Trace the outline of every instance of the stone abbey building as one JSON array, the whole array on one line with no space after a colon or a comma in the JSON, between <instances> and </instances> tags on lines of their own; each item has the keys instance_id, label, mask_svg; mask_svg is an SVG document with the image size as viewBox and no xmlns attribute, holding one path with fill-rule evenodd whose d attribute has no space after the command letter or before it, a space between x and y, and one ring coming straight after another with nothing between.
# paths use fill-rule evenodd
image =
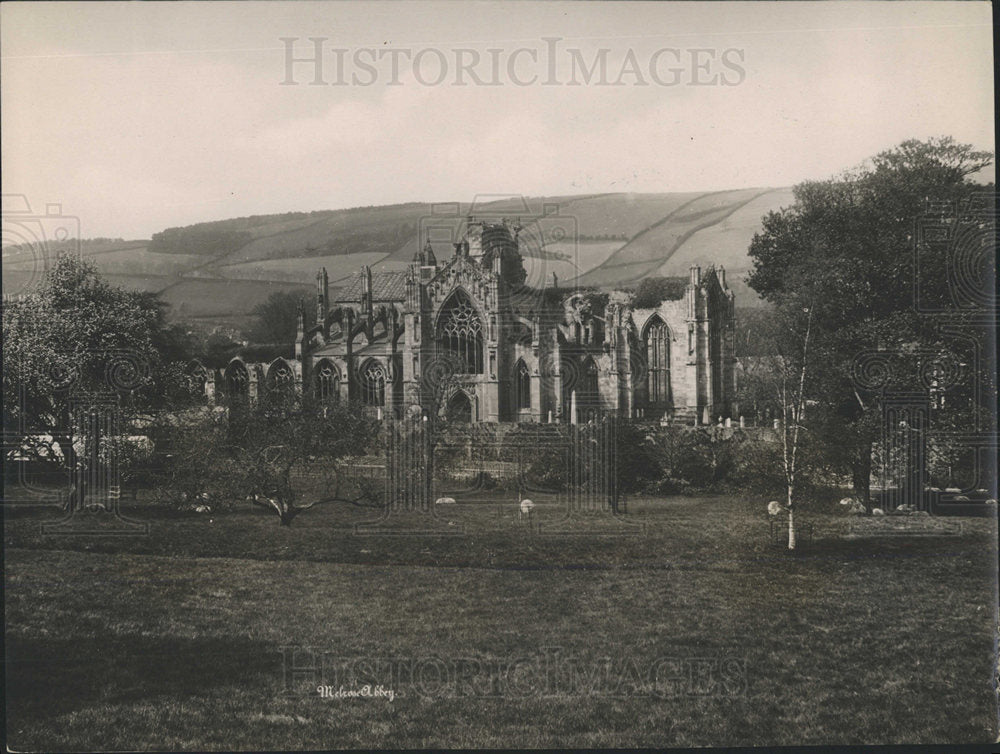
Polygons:
<instances>
[{"instance_id":1,"label":"stone abbey building","mask_svg":"<svg viewBox=\"0 0 1000 754\"><path fill-rule=\"evenodd\" d=\"M538 422L583 423L611 413L631 419L695 424L712 423L735 415L734 302L722 268L691 268L689 278L671 279L664 300L651 307L636 307L631 293L527 287L518 239L519 225L508 221L486 222L469 218L462 239L446 251L427 243L405 271L373 273L367 266L332 298L325 269L317 275L316 325L307 329L301 311L294 359L253 365L234 358L222 375L228 399L256 399L278 389L296 390L317 401L357 400L379 415L400 417L409 412L435 412L453 422Z\"/></svg>"}]
</instances>

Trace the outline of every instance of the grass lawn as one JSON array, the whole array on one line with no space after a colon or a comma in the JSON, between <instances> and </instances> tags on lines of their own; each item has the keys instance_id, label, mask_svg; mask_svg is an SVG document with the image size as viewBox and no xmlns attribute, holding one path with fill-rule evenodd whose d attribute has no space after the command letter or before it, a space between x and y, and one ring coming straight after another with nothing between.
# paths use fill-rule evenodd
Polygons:
<instances>
[{"instance_id":1,"label":"grass lawn","mask_svg":"<svg viewBox=\"0 0 1000 754\"><path fill-rule=\"evenodd\" d=\"M593 514L561 523L566 535L549 534L561 515L541 504L530 529L508 506L485 503L475 510L451 509L432 525L442 534L405 536L424 520L397 518L401 536L358 536L351 527L372 512L330 507L306 511L287 529L262 510L183 515L141 506L127 513L150 524L148 536L43 535L40 525L58 518L48 509L9 509L5 518L8 746L20 750L233 749L428 747L576 747L978 742L995 741L996 522L993 518L907 519L906 524L861 526L832 507L800 514L815 533L792 554L771 542L761 501L705 497L630 501L627 527ZM392 689L395 697L322 698L314 692L316 680L339 687L344 664L360 659L347 690L369 683ZM312 660L318 670L286 676L293 646L300 672Z\"/></svg>"}]
</instances>

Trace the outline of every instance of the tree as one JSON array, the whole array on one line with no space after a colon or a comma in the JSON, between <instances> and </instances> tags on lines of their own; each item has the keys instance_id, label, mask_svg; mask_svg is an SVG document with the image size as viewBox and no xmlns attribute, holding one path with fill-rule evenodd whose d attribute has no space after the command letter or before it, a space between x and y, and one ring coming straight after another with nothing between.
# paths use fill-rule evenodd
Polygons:
<instances>
[{"instance_id":1,"label":"tree","mask_svg":"<svg viewBox=\"0 0 1000 754\"><path fill-rule=\"evenodd\" d=\"M355 498L345 497L342 460L365 453L376 436L376 424L364 416L360 406L346 403L336 403L320 407L298 400L295 396L271 395L263 398L257 405L230 411L228 456L217 471L228 481L232 492L276 513L282 526L288 526L302 512L324 502L341 501L360 503L368 491L363 489ZM311 473L322 478L323 491L303 492L304 481Z\"/></svg>"},{"instance_id":2,"label":"tree","mask_svg":"<svg viewBox=\"0 0 1000 754\"><path fill-rule=\"evenodd\" d=\"M953 328L976 329L973 320L959 312L949 315L947 330L939 319L920 312L913 295L918 284L924 287L925 301L951 301L947 269L955 264L947 247L922 247L918 242L918 224L943 204L965 202L983 189L968 178L992 162L993 156L945 137L924 142L910 140L875 156L868 163L831 180L802 183L794 189L795 202L790 208L768 214L748 250L754 264L748 283L790 321L807 306L811 314L808 395L811 428L842 455L850 469L856 494L869 508L873 446L878 436L886 388L899 391L924 389L920 381L921 359L961 360ZM858 360L869 352L910 362L910 368L893 370L891 386L884 383L870 389L858 376ZM921 278L916 277L919 258Z\"/></svg>"},{"instance_id":3,"label":"tree","mask_svg":"<svg viewBox=\"0 0 1000 754\"><path fill-rule=\"evenodd\" d=\"M197 350L197 357L207 368L223 368L244 348L244 343L236 340L233 333L216 329L203 337Z\"/></svg>"},{"instance_id":4,"label":"tree","mask_svg":"<svg viewBox=\"0 0 1000 754\"><path fill-rule=\"evenodd\" d=\"M659 306L662 301L682 298L687 281L683 279L659 276L645 277L636 288L633 305L638 308L654 308Z\"/></svg>"},{"instance_id":5,"label":"tree","mask_svg":"<svg viewBox=\"0 0 1000 754\"><path fill-rule=\"evenodd\" d=\"M160 415L154 430L157 439L156 448L160 460L152 475L152 484L158 501L177 506L209 500L212 505L232 505L232 485L224 472L230 463L228 422L224 408L201 407Z\"/></svg>"},{"instance_id":6,"label":"tree","mask_svg":"<svg viewBox=\"0 0 1000 754\"><path fill-rule=\"evenodd\" d=\"M307 317L307 327L315 318L315 307L314 298L307 291L277 291L269 295L266 301L256 306L252 312L255 321L249 332L250 341L256 345L272 347L275 351L274 356L291 356L294 346L300 306Z\"/></svg>"},{"instance_id":7,"label":"tree","mask_svg":"<svg viewBox=\"0 0 1000 754\"><path fill-rule=\"evenodd\" d=\"M65 505L72 510L83 506L88 492L87 469L100 462L110 446L100 434L121 434L129 415L156 405L169 391L167 383L177 375L167 368L157 348L164 321L162 310L149 295L112 286L100 278L91 264L65 255L57 260L38 290L18 300L5 303L3 321L4 428L38 459L61 462L73 482ZM118 417L118 428L108 425L99 431L96 416Z\"/></svg>"},{"instance_id":8,"label":"tree","mask_svg":"<svg viewBox=\"0 0 1000 754\"><path fill-rule=\"evenodd\" d=\"M808 305L802 308L804 323L788 322L790 336L777 343L781 344L791 341L793 348L779 354L775 385L775 393L782 412L780 425L782 448L782 467L787 491L786 506L788 518L788 549L796 549L796 535L794 514L798 500L795 494L799 470L800 439L803 428L807 384L810 362L810 343L814 306Z\"/></svg>"}]
</instances>

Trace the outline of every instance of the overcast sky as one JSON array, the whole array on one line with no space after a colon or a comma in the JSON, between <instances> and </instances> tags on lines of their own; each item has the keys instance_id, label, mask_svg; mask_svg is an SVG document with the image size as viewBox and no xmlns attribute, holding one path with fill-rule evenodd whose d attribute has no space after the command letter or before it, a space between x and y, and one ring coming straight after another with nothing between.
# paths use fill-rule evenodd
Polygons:
<instances>
[{"instance_id":1,"label":"overcast sky","mask_svg":"<svg viewBox=\"0 0 1000 754\"><path fill-rule=\"evenodd\" d=\"M990 6L986 3L510 3L407 3L380 4L290 3L4 3L1 7L3 194L25 194L36 212L53 202L80 219L82 236L145 237L165 227L245 215L415 201L470 200L477 194L551 195L608 192L662 192L791 185L804 179L827 177L905 139L946 135L993 150L993 98ZM323 41L318 86L314 63L286 64L286 55L313 57L313 36Z\"/></svg>"}]
</instances>

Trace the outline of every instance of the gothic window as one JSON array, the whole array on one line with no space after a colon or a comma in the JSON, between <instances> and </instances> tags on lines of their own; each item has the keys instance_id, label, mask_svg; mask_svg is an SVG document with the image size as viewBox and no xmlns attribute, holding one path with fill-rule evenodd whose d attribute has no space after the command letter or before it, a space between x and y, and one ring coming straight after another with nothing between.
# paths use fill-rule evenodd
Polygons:
<instances>
[{"instance_id":1,"label":"gothic window","mask_svg":"<svg viewBox=\"0 0 1000 754\"><path fill-rule=\"evenodd\" d=\"M316 395L320 402L325 403L336 402L339 398L339 373L335 366L328 360L324 360L319 363L316 372Z\"/></svg>"},{"instance_id":2,"label":"gothic window","mask_svg":"<svg viewBox=\"0 0 1000 754\"><path fill-rule=\"evenodd\" d=\"M447 420L451 423L470 423L472 420L472 404L470 398L464 391L458 390L451 397L447 404L446 411Z\"/></svg>"},{"instance_id":3,"label":"gothic window","mask_svg":"<svg viewBox=\"0 0 1000 754\"><path fill-rule=\"evenodd\" d=\"M206 394L207 376L207 371L199 362L195 361L189 365L188 381L189 389L194 396L202 397Z\"/></svg>"},{"instance_id":4,"label":"gothic window","mask_svg":"<svg viewBox=\"0 0 1000 754\"><path fill-rule=\"evenodd\" d=\"M361 400L364 405L381 407L385 405L386 372L384 367L376 361L370 359L363 364L360 373Z\"/></svg>"},{"instance_id":5,"label":"gothic window","mask_svg":"<svg viewBox=\"0 0 1000 754\"><path fill-rule=\"evenodd\" d=\"M283 395L288 395L294 390L294 375L290 366L284 360L278 360L268 369L267 378L267 388L272 397L277 397Z\"/></svg>"},{"instance_id":6,"label":"gothic window","mask_svg":"<svg viewBox=\"0 0 1000 754\"><path fill-rule=\"evenodd\" d=\"M447 303L439 318L437 328L437 335L439 346L455 360L455 373L466 374L482 374L484 370L482 322L471 300L463 292L456 292Z\"/></svg>"},{"instance_id":7,"label":"gothic window","mask_svg":"<svg viewBox=\"0 0 1000 754\"><path fill-rule=\"evenodd\" d=\"M519 359L515 368L515 385L516 389L515 402L516 408L521 409L527 409L531 407L531 386L530 373L528 368L523 360Z\"/></svg>"},{"instance_id":8,"label":"gothic window","mask_svg":"<svg viewBox=\"0 0 1000 754\"><path fill-rule=\"evenodd\" d=\"M243 364L237 362L230 365L226 371L226 387L231 400L235 402L246 402L249 392L249 375L246 368Z\"/></svg>"},{"instance_id":9,"label":"gothic window","mask_svg":"<svg viewBox=\"0 0 1000 754\"><path fill-rule=\"evenodd\" d=\"M647 385L649 403L656 405L667 405L671 402L670 381L670 332L668 326L656 315L646 328Z\"/></svg>"}]
</instances>

